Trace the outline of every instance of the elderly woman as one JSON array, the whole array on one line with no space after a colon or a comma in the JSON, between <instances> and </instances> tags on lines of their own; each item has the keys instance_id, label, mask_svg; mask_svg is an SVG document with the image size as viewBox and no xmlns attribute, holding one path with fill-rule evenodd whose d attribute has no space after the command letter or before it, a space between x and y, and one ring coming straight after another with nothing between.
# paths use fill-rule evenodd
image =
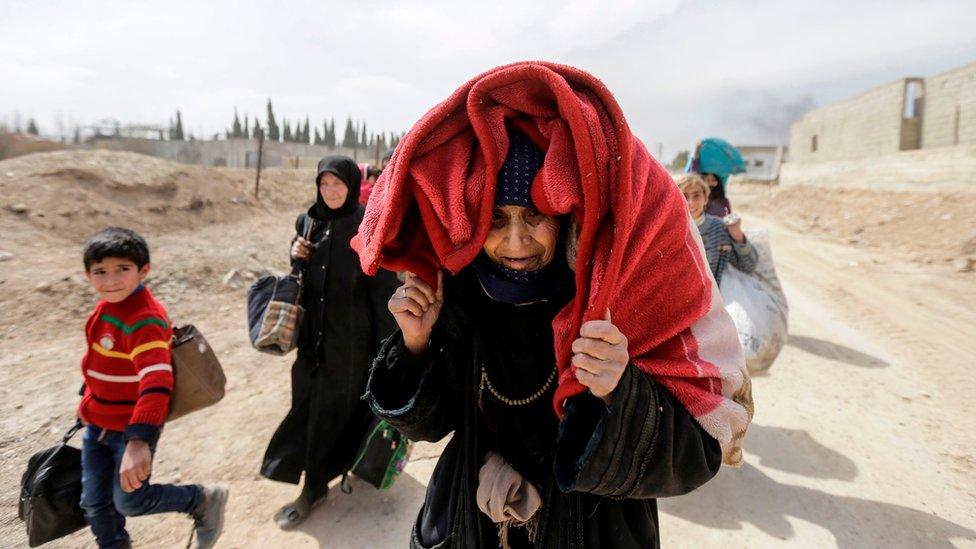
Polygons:
<instances>
[{"instance_id":1,"label":"elderly woman","mask_svg":"<svg viewBox=\"0 0 976 549\"><path fill-rule=\"evenodd\" d=\"M541 163L542 153L523 135L515 134L498 181L490 230L481 254L472 265L437 290L411 275L388 302L401 331L381 351L368 389L375 411L413 439L437 440L453 430L455 435L431 481L432 491L419 521L415 541L425 548L442 543L456 518L429 505L440 498L473 497L482 511L464 538L486 548L497 545L500 526L509 547L526 547L544 536L547 545L565 546L575 539L590 547L652 547L658 538L655 497L682 494L709 480L720 469L721 447L693 418L651 379L630 367L626 339L609 318L584 324L573 346L577 376L590 392L569 402L575 423L561 427L550 405L558 381L551 323L555 315L573 296L573 279L566 258L567 220L541 214L532 203L529 186ZM657 402L660 410L650 414L661 428L643 471L628 471L650 423L632 408L635 404ZM470 452L481 465L478 485L460 489L465 480L447 474L458 453ZM634 474L640 479L624 499L602 499L608 478ZM477 418L468 426L464 420L468 396L477 399ZM473 367L479 371L477 378L462 375ZM607 428L616 434L614 438L599 436Z\"/></svg>"},{"instance_id":2,"label":"elderly woman","mask_svg":"<svg viewBox=\"0 0 976 549\"><path fill-rule=\"evenodd\" d=\"M535 62L501 67L472 80L422 119L407 135L382 178L353 244L367 273L381 265L412 271L387 303L400 329L383 344L371 372L366 394L374 412L413 439L435 441L453 433L436 466L411 537L411 547L655 547L660 544L655 498L684 494L713 478L723 461L735 462L734 449L748 422L748 382L734 329L722 306L680 193L664 170L631 135L613 98L595 78L571 67Z\"/></svg>"},{"instance_id":3,"label":"elderly woman","mask_svg":"<svg viewBox=\"0 0 976 549\"><path fill-rule=\"evenodd\" d=\"M352 158L331 154L320 161L315 179L315 202L306 212L297 217L290 255L292 262L303 264L303 305L306 311L299 338L297 357L291 372L292 406L272 437L262 463L261 474L269 479L296 484L304 477L304 482L298 498L280 508L274 517L278 527L291 529L305 520L314 507L326 499L329 482L350 469L366 434L371 416L369 408L361 399L368 377L369 367L381 341L393 332L395 325L385 305L398 283L395 274L385 270L368 277L361 271L349 242L359 226L364 210L358 201L360 190L360 169Z\"/></svg>"}]
</instances>

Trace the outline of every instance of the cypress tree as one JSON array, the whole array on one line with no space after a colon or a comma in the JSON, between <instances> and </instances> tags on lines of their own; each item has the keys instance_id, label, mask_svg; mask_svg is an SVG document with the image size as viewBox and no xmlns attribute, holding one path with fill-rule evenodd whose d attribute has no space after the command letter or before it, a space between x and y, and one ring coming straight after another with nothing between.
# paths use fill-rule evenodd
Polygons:
<instances>
[{"instance_id":1,"label":"cypress tree","mask_svg":"<svg viewBox=\"0 0 976 549\"><path fill-rule=\"evenodd\" d=\"M280 137L279 128L274 116L272 104L269 97L267 104L267 125L268 131L267 138L272 141L279 141Z\"/></svg>"},{"instance_id":2,"label":"cypress tree","mask_svg":"<svg viewBox=\"0 0 976 549\"><path fill-rule=\"evenodd\" d=\"M180 141L184 140L184 133L181 115L181 113L178 109L176 112L176 119L173 134L173 139ZM116 128L116 132L118 132L118 128Z\"/></svg>"},{"instance_id":3,"label":"cypress tree","mask_svg":"<svg viewBox=\"0 0 976 549\"><path fill-rule=\"evenodd\" d=\"M342 146L348 148L358 148L357 137L357 133L352 121L351 117L347 117L347 121L342 142Z\"/></svg>"},{"instance_id":4,"label":"cypress tree","mask_svg":"<svg viewBox=\"0 0 976 549\"><path fill-rule=\"evenodd\" d=\"M234 117L231 131L230 136L234 138L239 138L243 136L243 132L241 123L239 118L237 110L235 106L234 113Z\"/></svg>"},{"instance_id":5,"label":"cypress tree","mask_svg":"<svg viewBox=\"0 0 976 549\"><path fill-rule=\"evenodd\" d=\"M293 140L293 138L289 122L284 118L282 118L283 135L282 140L285 142L289 142Z\"/></svg>"}]
</instances>

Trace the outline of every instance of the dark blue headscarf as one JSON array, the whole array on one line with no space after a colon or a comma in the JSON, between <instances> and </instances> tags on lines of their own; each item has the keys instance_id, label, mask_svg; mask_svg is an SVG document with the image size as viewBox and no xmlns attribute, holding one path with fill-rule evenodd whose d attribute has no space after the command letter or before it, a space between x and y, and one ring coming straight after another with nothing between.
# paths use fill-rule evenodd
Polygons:
<instances>
[{"instance_id":1,"label":"dark blue headscarf","mask_svg":"<svg viewBox=\"0 0 976 549\"><path fill-rule=\"evenodd\" d=\"M557 246L557 255L546 267L533 271L520 271L507 268L494 262L483 251L472 263L485 294L498 301L518 305L550 300L561 293L572 280L571 272L566 262L558 254L558 249L565 249L562 226ZM510 205L535 208L531 195L531 185L543 163L545 153L520 130L510 129L508 133L510 144L508 153L498 175L494 203L496 207Z\"/></svg>"}]
</instances>

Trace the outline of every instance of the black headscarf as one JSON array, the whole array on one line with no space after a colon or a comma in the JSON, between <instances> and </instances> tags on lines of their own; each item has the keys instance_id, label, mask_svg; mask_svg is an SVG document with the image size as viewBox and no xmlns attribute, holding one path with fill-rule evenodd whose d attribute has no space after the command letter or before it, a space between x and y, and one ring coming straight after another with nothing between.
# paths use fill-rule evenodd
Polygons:
<instances>
[{"instance_id":1,"label":"black headscarf","mask_svg":"<svg viewBox=\"0 0 976 549\"><path fill-rule=\"evenodd\" d=\"M309 212L313 217L321 221L326 221L347 215L357 209L362 175L358 166L354 160L344 155L330 155L320 159L315 180L316 202ZM331 173L340 179L347 186L348 191L345 203L338 209L329 208L324 201L318 189L319 181L324 173Z\"/></svg>"}]
</instances>

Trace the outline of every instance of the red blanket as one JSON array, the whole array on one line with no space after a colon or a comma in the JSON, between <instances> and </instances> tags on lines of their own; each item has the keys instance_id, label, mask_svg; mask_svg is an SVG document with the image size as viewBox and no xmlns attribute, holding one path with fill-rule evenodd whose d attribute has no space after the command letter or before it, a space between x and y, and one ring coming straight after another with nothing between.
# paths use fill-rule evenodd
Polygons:
<instances>
[{"instance_id":1,"label":"red blanket","mask_svg":"<svg viewBox=\"0 0 976 549\"><path fill-rule=\"evenodd\" d=\"M553 405L560 415L566 399L586 390L575 378L570 347L584 321L601 318L609 308L614 322L628 338L632 362L668 389L722 445L731 461L752 414L748 380L734 327L723 308L682 196L667 172L631 133L614 96L597 78L575 68L543 62L523 62L497 68L472 79L425 115L405 136L374 188L358 235L353 240L364 271L371 275L379 269L410 270L434 285L440 267L456 273L478 256L490 226L496 178L509 146L505 124L517 125L546 152L544 164L532 186L532 199L541 212L556 216L572 215L578 223L578 251L575 263L576 297L554 318L555 349L561 376Z\"/></svg>"}]
</instances>

